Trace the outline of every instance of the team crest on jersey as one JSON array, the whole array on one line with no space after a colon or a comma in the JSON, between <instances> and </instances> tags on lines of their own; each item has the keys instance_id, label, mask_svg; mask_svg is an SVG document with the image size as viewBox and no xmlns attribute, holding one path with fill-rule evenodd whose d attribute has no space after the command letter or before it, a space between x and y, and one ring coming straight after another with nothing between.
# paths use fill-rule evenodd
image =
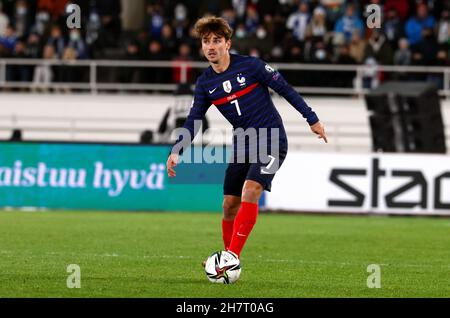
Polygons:
<instances>
[{"instance_id":1,"label":"team crest on jersey","mask_svg":"<svg viewBox=\"0 0 450 318\"><path fill-rule=\"evenodd\" d=\"M223 88L226 93L230 93L232 89L232 86L230 80L226 80L228 81L223 82Z\"/></svg>"},{"instance_id":2,"label":"team crest on jersey","mask_svg":"<svg viewBox=\"0 0 450 318\"><path fill-rule=\"evenodd\" d=\"M246 84L246 78L241 75L243 74L238 74L237 79L237 81L241 87L245 86Z\"/></svg>"},{"instance_id":3,"label":"team crest on jersey","mask_svg":"<svg viewBox=\"0 0 450 318\"><path fill-rule=\"evenodd\" d=\"M266 71L270 73L274 73L275 71L270 65L266 64L265 67Z\"/></svg>"}]
</instances>

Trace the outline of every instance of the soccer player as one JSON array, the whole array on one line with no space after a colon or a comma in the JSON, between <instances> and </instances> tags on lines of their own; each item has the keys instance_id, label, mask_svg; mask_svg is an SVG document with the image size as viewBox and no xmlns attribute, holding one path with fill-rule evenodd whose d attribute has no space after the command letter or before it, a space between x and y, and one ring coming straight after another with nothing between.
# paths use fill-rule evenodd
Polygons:
<instances>
[{"instance_id":1,"label":"soccer player","mask_svg":"<svg viewBox=\"0 0 450 318\"><path fill-rule=\"evenodd\" d=\"M210 106L214 104L233 127L233 157L227 168L224 183L222 234L225 249L239 257L246 241L257 219L258 213L258 203L263 190L270 191L272 179L284 160L287 153L288 143L282 120L272 101L269 91L269 87L282 96L305 118L312 131L327 142L324 127L313 110L307 105L303 99L284 79L281 74L260 59L248 56L230 54L232 30L224 19L216 17L205 17L198 20L195 26L196 35L200 38L203 52L210 65L197 80L192 107L183 128L188 129L190 139L180 136L172 149L167 161L167 170L169 177L176 177L175 168L183 149L180 145L189 146L195 136L194 122L202 119ZM256 138L250 138L252 134L247 132L252 129L256 132Z\"/></svg>"}]
</instances>

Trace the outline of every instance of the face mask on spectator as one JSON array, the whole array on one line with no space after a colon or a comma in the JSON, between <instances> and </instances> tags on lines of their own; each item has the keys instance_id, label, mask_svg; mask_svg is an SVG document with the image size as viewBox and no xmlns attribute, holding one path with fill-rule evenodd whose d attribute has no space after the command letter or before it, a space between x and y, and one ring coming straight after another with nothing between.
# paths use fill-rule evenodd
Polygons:
<instances>
[{"instance_id":1,"label":"face mask on spectator","mask_svg":"<svg viewBox=\"0 0 450 318\"><path fill-rule=\"evenodd\" d=\"M237 29L239 30L236 30L236 37L239 38L244 38L246 34L245 30L241 29Z\"/></svg>"},{"instance_id":2,"label":"face mask on spectator","mask_svg":"<svg viewBox=\"0 0 450 318\"><path fill-rule=\"evenodd\" d=\"M176 20L181 21L185 20L187 14L186 9L184 6L179 4L179 5L176 6L175 11L175 16Z\"/></svg>"},{"instance_id":3,"label":"face mask on spectator","mask_svg":"<svg viewBox=\"0 0 450 318\"><path fill-rule=\"evenodd\" d=\"M25 15L27 13L27 9L28 8L24 7L20 6L22 7L18 7L16 12L17 12L18 15Z\"/></svg>"},{"instance_id":4,"label":"face mask on spectator","mask_svg":"<svg viewBox=\"0 0 450 318\"><path fill-rule=\"evenodd\" d=\"M79 33L77 32L71 32L70 35L70 39L74 41L77 41L80 37Z\"/></svg>"},{"instance_id":5,"label":"face mask on spectator","mask_svg":"<svg viewBox=\"0 0 450 318\"><path fill-rule=\"evenodd\" d=\"M48 21L50 17L49 13L44 11L43 12L39 12L36 17L38 19L36 20L43 21Z\"/></svg>"},{"instance_id":6,"label":"face mask on spectator","mask_svg":"<svg viewBox=\"0 0 450 318\"><path fill-rule=\"evenodd\" d=\"M257 38L259 39L263 39L265 38L267 34L265 30L263 29L258 29L256 33Z\"/></svg>"},{"instance_id":7,"label":"face mask on spectator","mask_svg":"<svg viewBox=\"0 0 450 318\"><path fill-rule=\"evenodd\" d=\"M325 59L326 55L326 54L325 50L321 49L320 49L316 51L315 55L318 60L322 60Z\"/></svg>"}]
</instances>

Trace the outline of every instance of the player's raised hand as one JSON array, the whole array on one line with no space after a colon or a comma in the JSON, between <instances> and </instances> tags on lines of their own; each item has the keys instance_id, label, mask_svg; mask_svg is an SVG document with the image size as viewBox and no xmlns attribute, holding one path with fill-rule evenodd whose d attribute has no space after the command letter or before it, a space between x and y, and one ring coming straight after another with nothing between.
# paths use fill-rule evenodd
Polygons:
<instances>
[{"instance_id":1,"label":"player's raised hand","mask_svg":"<svg viewBox=\"0 0 450 318\"><path fill-rule=\"evenodd\" d=\"M175 177L176 175L174 168L177 164L178 163L179 155L177 154L171 154L168 158L166 163L167 171L169 177Z\"/></svg>"},{"instance_id":2,"label":"player's raised hand","mask_svg":"<svg viewBox=\"0 0 450 318\"><path fill-rule=\"evenodd\" d=\"M325 142L328 143L326 134L325 133L324 126L320 121L311 126L310 127L313 133L318 134L320 139L324 139Z\"/></svg>"}]
</instances>

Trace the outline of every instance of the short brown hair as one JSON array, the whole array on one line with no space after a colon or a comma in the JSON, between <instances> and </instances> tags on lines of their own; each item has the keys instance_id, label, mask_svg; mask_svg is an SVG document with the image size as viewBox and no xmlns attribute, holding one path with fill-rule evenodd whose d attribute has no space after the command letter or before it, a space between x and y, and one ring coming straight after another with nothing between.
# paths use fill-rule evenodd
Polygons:
<instances>
[{"instance_id":1,"label":"short brown hair","mask_svg":"<svg viewBox=\"0 0 450 318\"><path fill-rule=\"evenodd\" d=\"M230 40L232 36L233 31L226 20L220 17L210 16L204 17L199 19L196 23L194 27L195 32L196 36L201 39L206 36L212 33L225 38L225 40Z\"/></svg>"}]
</instances>

